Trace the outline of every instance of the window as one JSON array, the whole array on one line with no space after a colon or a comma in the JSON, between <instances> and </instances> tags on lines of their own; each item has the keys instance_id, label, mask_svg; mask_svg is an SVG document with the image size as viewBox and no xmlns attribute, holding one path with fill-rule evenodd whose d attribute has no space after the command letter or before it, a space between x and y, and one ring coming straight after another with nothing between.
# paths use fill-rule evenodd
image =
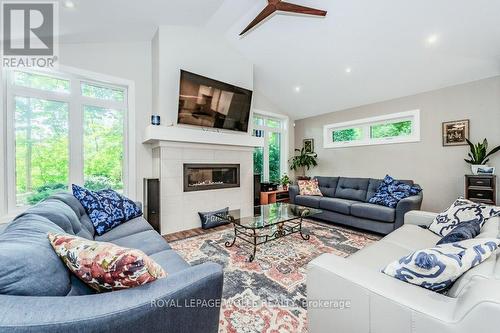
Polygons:
<instances>
[{"instance_id":1,"label":"window","mask_svg":"<svg viewBox=\"0 0 500 333\"><path fill-rule=\"evenodd\" d=\"M325 125L324 128L324 148L333 148L383 144L413 142L420 141L420 114L419 110L399 113L370 118L361 119L349 122Z\"/></svg>"},{"instance_id":2,"label":"window","mask_svg":"<svg viewBox=\"0 0 500 333\"><path fill-rule=\"evenodd\" d=\"M12 161L7 170L9 180L7 200L9 211L15 211L17 207L34 204L55 192L67 189L71 183L78 183L95 190L110 188L120 191L127 191L127 145L126 124L128 105L128 86L99 82L83 76L64 73L54 73L23 71L12 71L8 73L7 102L7 133L8 141L7 158Z\"/></svg>"},{"instance_id":3,"label":"window","mask_svg":"<svg viewBox=\"0 0 500 333\"><path fill-rule=\"evenodd\" d=\"M283 174L287 171L286 167L287 153L285 149L284 136L287 120L273 117L256 114L253 121L254 126L253 135L257 137L263 137L265 143L264 147L258 147L254 149L254 173L262 175L260 180L278 182Z\"/></svg>"}]
</instances>

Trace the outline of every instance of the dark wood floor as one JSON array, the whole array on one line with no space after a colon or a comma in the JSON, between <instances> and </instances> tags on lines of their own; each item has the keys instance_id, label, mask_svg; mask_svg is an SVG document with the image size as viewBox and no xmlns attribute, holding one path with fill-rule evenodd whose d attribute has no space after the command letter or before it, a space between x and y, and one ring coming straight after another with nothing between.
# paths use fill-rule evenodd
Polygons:
<instances>
[{"instance_id":1,"label":"dark wood floor","mask_svg":"<svg viewBox=\"0 0 500 333\"><path fill-rule=\"evenodd\" d=\"M169 234L163 235L164 239L168 242L172 242L204 234L207 234L222 230L224 230L233 227L230 225L224 225L222 226L221 226L205 230L201 228L197 228L178 232Z\"/></svg>"}]
</instances>

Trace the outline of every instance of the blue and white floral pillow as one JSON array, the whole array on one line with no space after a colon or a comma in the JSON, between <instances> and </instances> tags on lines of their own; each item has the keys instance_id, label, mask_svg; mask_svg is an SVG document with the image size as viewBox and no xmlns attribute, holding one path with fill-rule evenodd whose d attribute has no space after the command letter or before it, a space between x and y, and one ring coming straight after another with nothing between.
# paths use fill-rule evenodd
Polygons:
<instances>
[{"instance_id":1,"label":"blue and white floral pillow","mask_svg":"<svg viewBox=\"0 0 500 333\"><path fill-rule=\"evenodd\" d=\"M500 244L500 240L492 238L488 239L471 239L455 243L441 245L428 249L418 250L413 253L387 265L381 272L405 282L419 286L437 292L444 291L450 287L459 277L470 269L476 266L485 260L493 253L494 253Z\"/></svg>"},{"instance_id":2,"label":"blue and white floral pillow","mask_svg":"<svg viewBox=\"0 0 500 333\"><path fill-rule=\"evenodd\" d=\"M422 190L421 188L415 185L406 184L396 180L392 177L387 174L377 190L377 191L373 197L369 199L369 203L376 204L392 208L396 208L397 204L403 199L414 195L418 195Z\"/></svg>"},{"instance_id":3,"label":"blue and white floral pillow","mask_svg":"<svg viewBox=\"0 0 500 333\"><path fill-rule=\"evenodd\" d=\"M142 215L142 210L131 200L110 189L103 190L95 192L73 184L72 187L73 195L80 201L91 221L97 234L101 235L115 227L125 222Z\"/></svg>"},{"instance_id":4,"label":"blue and white floral pillow","mask_svg":"<svg viewBox=\"0 0 500 333\"><path fill-rule=\"evenodd\" d=\"M459 198L444 212L438 215L429 226L429 230L439 235L444 237L460 224L465 222L478 223L481 228L488 219L496 216L500 216L500 207L476 203L466 199Z\"/></svg>"}]
</instances>

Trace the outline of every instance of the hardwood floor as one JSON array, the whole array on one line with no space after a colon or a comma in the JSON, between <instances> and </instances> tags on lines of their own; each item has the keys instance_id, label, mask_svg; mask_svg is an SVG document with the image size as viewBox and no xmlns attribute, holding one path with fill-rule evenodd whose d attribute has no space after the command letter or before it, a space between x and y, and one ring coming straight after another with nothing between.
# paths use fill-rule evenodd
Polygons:
<instances>
[{"instance_id":1,"label":"hardwood floor","mask_svg":"<svg viewBox=\"0 0 500 333\"><path fill-rule=\"evenodd\" d=\"M198 228L182 231L169 234L163 235L163 237L167 242L171 242L180 240L200 235L204 234L208 234L214 232L226 229L232 228L232 224L227 224L229 225L224 225L217 227L205 230L201 228Z\"/></svg>"}]
</instances>

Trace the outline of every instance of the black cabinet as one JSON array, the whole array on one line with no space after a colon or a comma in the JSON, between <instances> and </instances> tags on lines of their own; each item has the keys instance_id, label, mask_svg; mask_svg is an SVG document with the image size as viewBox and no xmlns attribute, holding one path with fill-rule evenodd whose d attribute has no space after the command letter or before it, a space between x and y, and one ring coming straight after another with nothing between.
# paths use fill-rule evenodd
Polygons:
<instances>
[{"instance_id":1,"label":"black cabinet","mask_svg":"<svg viewBox=\"0 0 500 333\"><path fill-rule=\"evenodd\" d=\"M144 179L144 207L143 214L144 212L144 217L157 232L161 233L160 226L160 183L159 179Z\"/></svg>"},{"instance_id":2,"label":"black cabinet","mask_svg":"<svg viewBox=\"0 0 500 333\"><path fill-rule=\"evenodd\" d=\"M465 192L466 198L472 201L492 205L496 205L496 175L465 175Z\"/></svg>"}]
</instances>

